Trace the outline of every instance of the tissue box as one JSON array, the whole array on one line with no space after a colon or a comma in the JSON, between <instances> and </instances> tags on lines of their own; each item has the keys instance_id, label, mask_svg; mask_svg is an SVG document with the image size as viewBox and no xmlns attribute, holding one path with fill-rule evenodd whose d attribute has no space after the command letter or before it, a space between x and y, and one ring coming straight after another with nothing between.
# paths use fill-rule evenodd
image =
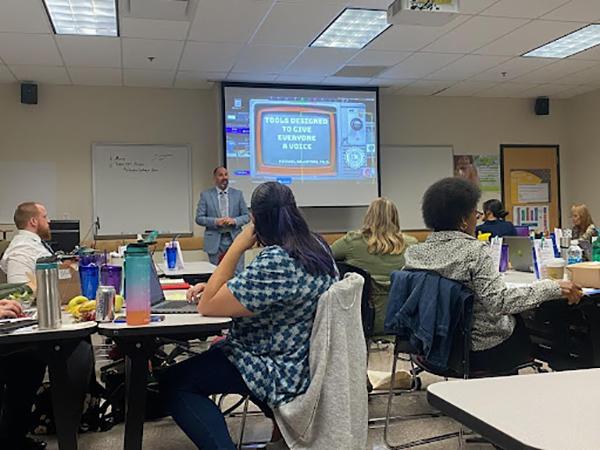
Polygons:
<instances>
[{"instance_id":1,"label":"tissue box","mask_svg":"<svg viewBox=\"0 0 600 450\"><path fill-rule=\"evenodd\" d=\"M566 269L570 271L572 281L586 288L600 288L600 262L585 262L576 264L568 265Z\"/></svg>"}]
</instances>

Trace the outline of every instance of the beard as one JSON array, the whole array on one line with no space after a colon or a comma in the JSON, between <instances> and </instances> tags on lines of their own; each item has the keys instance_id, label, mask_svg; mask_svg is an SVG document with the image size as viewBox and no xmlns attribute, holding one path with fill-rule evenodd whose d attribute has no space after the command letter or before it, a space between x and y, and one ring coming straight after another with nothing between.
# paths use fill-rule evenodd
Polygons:
<instances>
[{"instance_id":1,"label":"beard","mask_svg":"<svg viewBox=\"0 0 600 450\"><path fill-rule=\"evenodd\" d=\"M51 239L51 232L49 227L42 229L38 229L38 233L37 233L40 237L43 240L47 241Z\"/></svg>"}]
</instances>

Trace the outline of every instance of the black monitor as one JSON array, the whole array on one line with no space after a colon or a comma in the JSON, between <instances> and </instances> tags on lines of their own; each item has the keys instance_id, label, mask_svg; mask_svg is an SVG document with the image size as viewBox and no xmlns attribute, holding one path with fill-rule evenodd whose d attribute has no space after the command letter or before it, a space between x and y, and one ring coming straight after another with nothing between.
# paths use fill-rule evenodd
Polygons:
<instances>
[{"instance_id":1,"label":"black monitor","mask_svg":"<svg viewBox=\"0 0 600 450\"><path fill-rule=\"evenodd\" d=\"M61 251L67 253L72 252L80 243L80 224L79 220L51 220L50 224L51 236L50 245L55 252Z\"/></svg>"}]
</instances>

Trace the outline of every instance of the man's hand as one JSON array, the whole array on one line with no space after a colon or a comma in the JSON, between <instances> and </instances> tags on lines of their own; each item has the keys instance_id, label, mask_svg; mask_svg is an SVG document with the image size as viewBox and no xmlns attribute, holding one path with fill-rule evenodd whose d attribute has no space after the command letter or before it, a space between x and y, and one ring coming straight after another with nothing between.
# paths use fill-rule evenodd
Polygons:
<instances>
[{"instance_id":1,"label":"man's hand","mask_svg":"<svg viewBox=\"0 0 600 450\"><path fill-rule=\"evenodd\" d=\"M11 300L0 300L0 319L11 318L15 318L23 316L23 311L21 305L17 301Z\"/></svg>"},{"instance_id":2,"label":"man's hand","mask_svg":"<svg viewBox=\"0 0 600 450\"><path fill-rule=\"evenodd\" d=\"M220 227L225 226L227 218L226 217L222 217L215 220L215 224Z\"/></svg>"},{"instance_id":3,"label":"man's hand","mask_svg":"<svg viewBox=\"0 0 600 450\"><path fill-rule=\"evenodd\" d=\"M226 225L231 226L235 226L236 224L236 222L234 218L228 217L224 219L226 219Z\"/></svg>"},{"instance_id":4,"label":"man's hand","mask_svg":"<svg viewBox=\"0 0 600 450\"><path fill-rule=\"evenodd\" d=\"M581 286L571 281L563 280L564 281L559 281L559 285L561 289L561 293L567 300L569 305L574 304L578 304L582 297L583 293Z\"/></svg>"}]
</instances>

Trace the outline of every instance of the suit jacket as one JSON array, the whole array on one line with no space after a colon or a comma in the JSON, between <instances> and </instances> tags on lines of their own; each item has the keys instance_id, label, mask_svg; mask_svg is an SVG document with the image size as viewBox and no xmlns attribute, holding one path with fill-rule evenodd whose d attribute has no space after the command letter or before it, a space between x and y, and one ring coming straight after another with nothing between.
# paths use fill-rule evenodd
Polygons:
<instances>
[{"instance_id":1,"label":"suit jacket","mask_svg":"<svg viewBox=\"0 0 600 450\"><path fill-rule=\"evenodd\" d=\"M202 192L198 203L196 215L196 223L201 226L205 226L204 239L204 251L209 254L218 254L222 234L229 231L234 239L241 231L242 226L249 222L248 208L244 200L242 191L228 187L229 213L229 217L234 218L237 225L230 227L218 227L215 222L220 218L220 213L217 189L214 187L206 191Z\"/></svg>"}]
</instances>

